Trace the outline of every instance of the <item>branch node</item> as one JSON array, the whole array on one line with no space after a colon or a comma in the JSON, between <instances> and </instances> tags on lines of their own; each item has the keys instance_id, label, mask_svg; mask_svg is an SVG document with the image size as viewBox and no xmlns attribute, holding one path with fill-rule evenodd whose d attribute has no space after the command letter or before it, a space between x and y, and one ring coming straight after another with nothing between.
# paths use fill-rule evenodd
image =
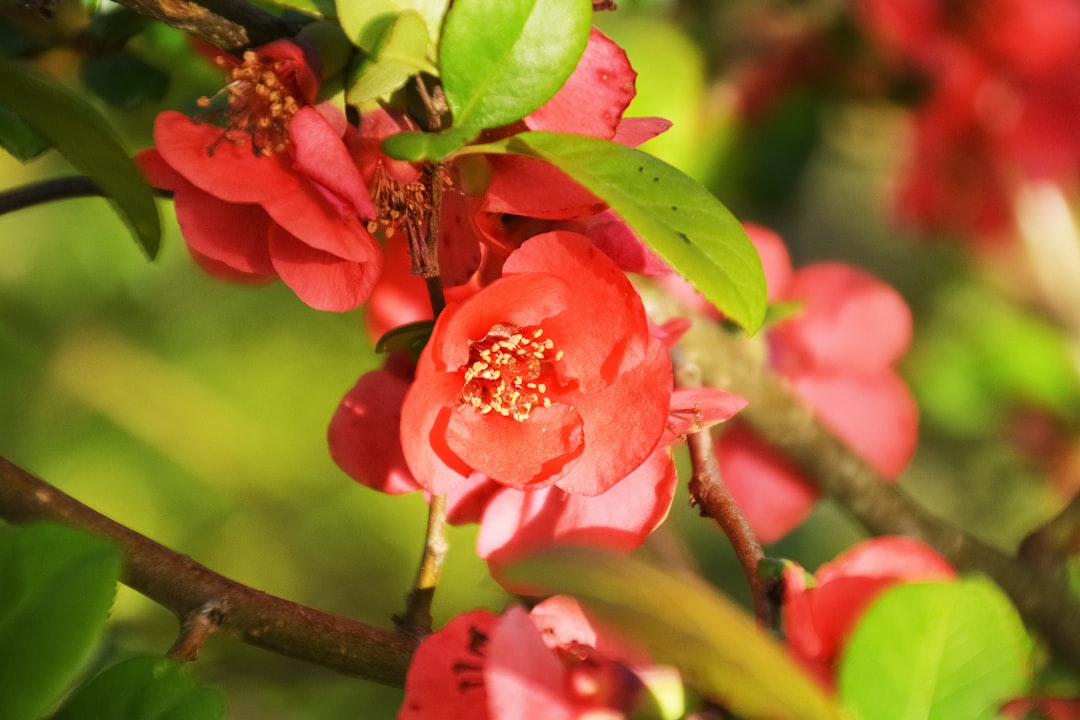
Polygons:
<instances>
[{"instance_id":1,"label":"branch node","mask_svg":"<svg viewBox=\"0 0 1080 720\"><path fill-rule=\"evenodd\" d=\"M196 611L183 618L178 637L168 651L167 656L181 663L189 662L197 659L199 652L211 634L220 626L225 613L224 608L221 604L212 601L205 604Z\"/></svg>"}]
</instances>

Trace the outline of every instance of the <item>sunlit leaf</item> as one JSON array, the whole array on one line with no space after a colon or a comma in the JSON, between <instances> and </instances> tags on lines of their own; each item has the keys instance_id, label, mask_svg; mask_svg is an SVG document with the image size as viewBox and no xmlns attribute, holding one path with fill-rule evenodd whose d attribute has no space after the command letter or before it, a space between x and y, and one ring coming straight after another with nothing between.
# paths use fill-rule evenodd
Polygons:
<instances>
[{"instance_id":1,"label":"sunlit leaf","mask_svg":"<svg viewBox=\"0 0 1080 720\"><path fill-rule=\"evenodd\" d=\"M740 717L776 720L812 720L841 718L838 706L791 659L777 642L759 630L752 618L699 579L654 567L635 559L582 548L562 548L537 555L508 568L500 579L531 592L571 594L626 636L642 642L654 652L658 661L678 666L686 681L707 697L718 700Z\"/></svg>"},{"instance_id":2,"label":"sunlit leaf","mask_svg":"<svg viewBox=\"0 0 1080 720\"><path fill-rule=\"evenodd\" d=\"M360 45L366 52L351 71L346 92L346 101L351 104L358 105L386 96L400 88L411 77L421 72L437 72L427 59L429 41L427 25L417 12L408 11L396 16L383 16L369 24Z\"/></svg>"},{"instance_id":3,"label":"sunlit leaf","mask_svg":"<svg viewBox=\"0 0 1080 720\"><path fill-rule=\"evenodd\" d=\"M1029 643L1022 623L1014 607L997 587L984 579L974 578L956 582L907 584L892 587L871 605L851 635L839 672L839 691L847 706L863 720L952 720L958 718L977 720L996 718L1002 701L1022 694L1029 676Z\"/></svg>"},{"instance_id":4,"label":"sunlit leaf","mask_svg":"<svg viewBox=\"0 0 1080 720\"><path fill-rule=\"evenodd\" d=\"M215 691L196 687L178 663L167 658L155 656L142 656L128 659L106 670L78 690L67 702L56 716L56 720L217 720L225 716L223 698Z\"/></svg>"},{"instance_id":5,"label":"sunlit leaf","mask_svg":"<svg viewBox=\"0 0 1080 720\"><path fill-rule=\"evenodd\" d=\"M479 129L501 126L520 119L539 107L555 94L574 70L587 44L592 13L590 0L456 0L448 12L439 51L439 63L443 85L455 126Z\"/></svg>"},{"instance_id":6,"label":"sunlit leaf","mask_svg":"<svg viewBox=\"0 0 1080 720\"><path fill-rule=\"evenodd\" d=\"M120 552L108 542L62 526L41 524L21 527L0 526L0 696L0 720L22 720L39 717L69 683L89 655L103 628L115 591L120 569Z\"/></svg>"},{"instance_id":7,"label":"sunlit leaf","mask_svg":"<svg viewBox=\"0 0 1080 720\"><path fill-rule=\"evenodd\" d=\"M90 176L122 217L148 257L152 259L158 252L161 232L157 208L150 188L135 164L124 149L111 125L95 107L74 93L25 66L9 61L0 61L0 102L44 136L80 171Z\"/></svg>"},{"instance_id":8,"label":"sunlit leaf","mask_svg":"<svg viewBox=\"0 0 1080 720\"><path fill-rule=\"evenodd\" d=\"M739 221L704 187L675 168L639 150L595 137L544 132L524 132L495 143L468 148L467 152L504 152L530 156L553 164L612 207L633 230L674 269L689 279L696 288L728 317L752 333L761 327L766 311L766 285L760 259Z\"/></svg>"},{"instance_id":9,"label":"sunlit leaf","mask_svg":"<svg viewBox=\"0 0 1080 720\"><path fill-rule=\"evenodd\" d=\"M357 45L365 50L369 49L362 44L362 38L366 35L368 26L384 17L393 17L410 12L418 14L424 21L427 28L427 34L433 44L438 41L449 0L364 0L360 2L353 0L337 0L337 14L343 30Z\"/></svg>"}]
</instances>

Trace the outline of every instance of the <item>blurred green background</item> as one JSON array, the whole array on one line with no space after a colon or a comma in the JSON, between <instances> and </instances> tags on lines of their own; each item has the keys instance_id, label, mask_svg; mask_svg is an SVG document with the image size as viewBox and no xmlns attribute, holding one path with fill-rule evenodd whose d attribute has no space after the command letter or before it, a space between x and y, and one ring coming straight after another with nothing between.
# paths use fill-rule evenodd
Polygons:
<instances>
[{"instance_id":1,"label":"blurred green background","mask_svg":"<svg viewBox=\"0 0 1080 720\"><path fill-rule=\"evenodd\" d=\"M106 202L90 198L46 205L0 217L0 453L103 513L243 583L314 607L387 627L403 606L421 548L426 510L420 496L386 497L357 485L330 461L325 444L325 428L338 402L360 374L380 363L363 333L361 313L329 314L310 310L280 283L250 288L206 278L189 259L166 200L159 203L167 227L160 258L147 264ZM790 243L797 265L823 258L851 260L899 287L917 313L915 347L904 367L923 408L922 444L902 483L934 511L1006 549L1059 505L1073 478L1078 399L1072 340L1057 323L996 270L951 245L915 242L889 223L888 194L900 144L898 109L884 102L822 95L792 96L755 128L738 127L717 74L737 52L737 24L712 36L694 14L696 3L626 3L617 14L602 16L598 24L626 48L640 76L632 115L664 115L676 124L648 148L708 184L743 218L775 227ZM400 690L344 677L215 637L192 668L199 680L225 692L231 718L390 718L400 702ZM146 56L174 73L171 90L158 106L110 112L132 151L148 146L152 114L162 107L192 110L194 98L217 91L221 78L210 66L192 64L180 34L157 28L136 41ZM694 566L744 603L744 582L722 534L688 508L684 492L677 496L670 521L643 550L661 560ZM447 569L434 606L437 624L472 607L501 608L508 600L473 553L474 529L453 527ZM172 616L127 588L120 590L101 664L137 651L165 652L176 635ZM814 568L862 535L841 509L824 501L808 523L771 550ZM52 152L27 166L0 155L0 189L73 172ZM43 63L62 75L72 71L71 58L59 53ZM747 4L730 3L725 16L733 23L749 17Z\"/></svg>"}]
</instances>

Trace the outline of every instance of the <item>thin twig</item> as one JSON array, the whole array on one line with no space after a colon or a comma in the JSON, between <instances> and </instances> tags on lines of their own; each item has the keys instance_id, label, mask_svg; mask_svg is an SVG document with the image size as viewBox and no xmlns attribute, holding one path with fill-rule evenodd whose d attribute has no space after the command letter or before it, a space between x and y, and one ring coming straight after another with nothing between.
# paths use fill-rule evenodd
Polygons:
<instances>
[{"instance_id":1,"label":"thin twig","mask_svg":"<svg viewBox=\"0 0 1080 720\"><path fill-rule=\"evenodd\" d=\"M329 614L258 591L219 575L186 556L173 551L100 514L6 460L0 456L0 518L12 522L54 521L102 536L116 542L125 556L121 581L166 608L182 620L192 618L212 607L218 612L218 632L265 649L350 675L400 687L417 642L415 637Z\"/></svg>"},{"instance_id":2,"label":"thin twig","mask_svg":"<svg viewBox=\"0 0 1080 720\"><path fill-rule=\"evenodd\" d=\"M24 185L0 193L0 215L53 201L105 195L91 178L86 176L65 176L67 177L54 178ZM153 189L154 195L164 198L172 198L173 192L164 190Z\"/></svg>"},{"instance_id":3,"label":"thin twig","mask_svg":"<svg viewBox=\"0 0 1080 720\"><path fill-rule=\"evenodd\" d=\"M764 557L762 546L736 502L722 480L718 463L713 448L712 436L708 428L690 434L687 439L693 473L688 488L692 505L698 507L702 515L713 519L725 533L734 550L750 586L756 618L761 626L773 630L777 629L777 618L770 597L773 585L759 573L759 566ZM676 383L680 387L701 387L701 369L681 349L677 348L673 353Z\"/></svg>"}]
</instances>

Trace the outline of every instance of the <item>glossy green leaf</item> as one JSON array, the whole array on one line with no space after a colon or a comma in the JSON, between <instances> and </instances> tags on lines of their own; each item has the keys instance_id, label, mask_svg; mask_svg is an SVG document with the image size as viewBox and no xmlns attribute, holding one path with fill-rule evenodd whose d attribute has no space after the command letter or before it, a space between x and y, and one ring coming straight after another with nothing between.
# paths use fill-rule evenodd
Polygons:
<instances>
[{"instance_id":1,"label":"glossy green leaf","mask_svg":"<svg viewBox=\"0 0 1080 720\"><path fill-rule=\"evenodd\" d=\"M344 32L362 49L369 50L362 42L368 31L370 25L386 17L393 17L409 12L417 13L424 21L427 28L427 34L434 45L438 40L449 0L365 0L361 3L354 0L337 0L337 14Z\"/></svg>"},{"instance_id":2,"label":"glossy green leaf","mask_svg":"<svg viewBox=\"0 0 1080 720\"><path fill-rule=\"evenodd\" d=\"M416 12L408 11L396 16L382 16L368 25L359 45L366 51L350 73L346 93L346 102L355 105L365 104L388 95L402 87L409 78L421 72L435 73L436 69L427 60L429 40L427 27L422 17Z\"/></svg>"},{"instance_id":3,"label":"glossy green leaf","mask_svg":"<svg viewBox=\"0 0 1080 720\"><path fill-rule=\"evenodd\" d=\"M122 217L148 257L152 259L158 252L161 232L157 209L152 192L136 165L124 149L111 125L95 107L69 90L23 65L8 61L0 61L0 104L15 113L46 138L80 171L91 177Z\"/></svg>"},{"instance_id":4,"label":"glossy green leaf","mask_svg":"<svg viewBox=\"0 0 1080 720\"><path fill-rule=\"evenodd\" d=\"M87 88L110 105L127 110L133 109L147 102L160 100L167 92L169 85L169 77L160 70L135 56L122 51L86 58L80 67L80 76Z\"/></svg>"},{"instance_id":5,"label":"glossy green leaf","mask_svg":"<svg viewBox=\"0 0 1080 720\"><path fill-rule=\"evenodd\" d=\"M998 717L997 709L1004 700L1021 695L1028 681L1030 644L1019 616L1004 594L988 580L973 578L955 582L908 584L892 587L872 604L852 633L840 667L838 684L841 697L858 718L865 720L987 720Z\"/></svg>"},{"instance_id":6,"label":"glossy green leaf","mask_svg":"<svg viewBox=\"0 0 1080 720\"><path fill-rule=\"evenodd\" d=\"M120 570L120 552L108 542L62 526L37 524L22 527L0 526L0 720L22 720L39 717L70 682L88 657L102 630L113 599Z\"/></svg>"},{"instance_id":7,"label":"glossy green leaf","mask_svg":"<svg viewBox=\"0 0 1080 720\"><path fill-rule=\"evenodd\" d=\"M539 107L555 94L574 70L585 48L590 30L592 12L590 0L455 0L447 16L439 51L439 62L443 86L455 126L479 129L501 126L520 119Z\"/></svg>"},{"instance_id":8,"label":"glossy green leaf","mask_svg":"<svg viewBox=\"0 0 1080 720\"><path fill-rule=\"evenodd\" d=\"M73 694L54 720L218 720L224 716L224 703L220 694L210 689L197 688L177 662L157 656L142 656L128 659L107 669Z\"/></svg>"},{"instance_id":9,"label":"glossy green leaf","mask_svg":"<svg viewBox=\"0 0 1080 720\"><path fill-rule=\"evenodd\" d=\"M533 592L571 594L610 624L614 629L650 647L657 661L677 666L688 683L706 696L718 700L740 717L776 720L811 720L840 718L838 706L794 662L776 641L759 630L753 619L698 578L660 569L632 558L581 548L563 548L542 553L508 568L499 579Z\"/></svg>"},{"instance_id":10,"label":"glossy green leaf","mask_svg":"<svg viewBox=\"0 0 1080 720\"><path fill-rule=\"evenodd\" d=\"M685 277L724 314L751 333L758 331L766 314L766 286L760 259L741 224L707 189L672 166L634 148L594 137L544 132L524 132L496 143L468 148L468 152L505 152L530 156L553 164L608 204L670 266Z\"/></svg>"},{"instance_id":11,"label":"glossy green leaf","mask_svg":"<svg viewBox=\"0 0 1080 720\"><path fill-rule=\"evenodd\" d=\"M414 162L425 160L438 161L455 152L475 137L476 131L469 128L453 128L440 133L406 132L393 135L382 142L381 149L392 158Z\"/></svg>"}]
</instances>

